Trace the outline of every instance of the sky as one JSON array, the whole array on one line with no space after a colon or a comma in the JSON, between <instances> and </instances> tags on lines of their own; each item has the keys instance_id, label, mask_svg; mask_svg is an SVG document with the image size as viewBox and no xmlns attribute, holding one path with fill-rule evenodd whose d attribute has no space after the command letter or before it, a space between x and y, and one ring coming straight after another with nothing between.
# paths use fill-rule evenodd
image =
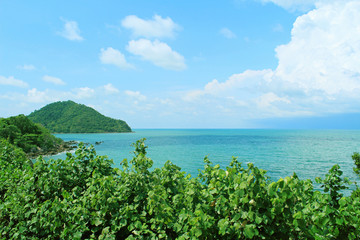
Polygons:
<instances>
[{"instance_id":1,"label":"sky","mask_svg":"<svg viewBox=\"0 0 360 240\"><path fill-rule=\"evenodd\" d=\"M28 114L52 102L71 100L91 107L109 117L125 120L132 128L325 128L360 129L360 0L206 0L191 1L177 0L106 0L48 1L0 0L0 117Z\"/></svg>"}]
</instances>

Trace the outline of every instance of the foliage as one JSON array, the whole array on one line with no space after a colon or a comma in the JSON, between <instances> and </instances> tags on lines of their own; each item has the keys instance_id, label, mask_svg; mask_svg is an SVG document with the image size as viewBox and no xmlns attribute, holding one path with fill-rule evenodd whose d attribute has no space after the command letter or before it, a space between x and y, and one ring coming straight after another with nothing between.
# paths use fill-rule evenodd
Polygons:
<instances>
[{"instance_id":1,"label":"foliage","mask_svg":"<svg viewBox=\"0 0 360 240\"><path fill-rule=\"evenodd\" d=\"M251 163L244 167L234 158L229 166L223 169L218 165L214 165L205 157L204 168L196 178L192 177L170 162L166 162L162 168L151 169L153 161L146 155L146 146L143 139L135 143L134 157L129 161L125 159L121 164L122 169L112 168L113 162L105 156L98 156L93 147L86 147L81 143L73 156L69 152L65 160L46 160L38 158L33 168L20 164L23 158L21 154L10 157L0 157L0 177L10 168L16 170L9 181L1 177L0 218L0 239L7 239L360 239L360 198L356 196L343 196L341 192L349 183L347 179L342 179L340 168L336 164L323 179L316 180L323 185L324 191L314 191L311 180L301 180L296 175L273 181L266 175L266 171L256 167ZM9 148L2 148L2 156L9 156Z\"/></svg>"},{"instance_id":2,"label":"foliage","mask_svg":"<svg viewBox=\"0 0 360 240\"><path fill-rule=\"evenodd\" d=\"M49 131L42 126L31 121L24 115L19 115L14 117L4 118L0 118L0 139L6 139L12 144L22 149L26 153L31 155L42 154L52 151L56 152L60 145L65 144L63 140L59 138L54 137Z\"/></svg>"},{"instance_id":3,"label":"foliage","mask_svg":"<svg viewBox=\"0 0 360 240\"><path fill-rule=\"evenodd\" d=\"M70 101L63 101L49 104L39 110L33 112L28 116L30 120L41 124L52 132L57 133L89 133L112 132L131 132L131 129L125 121L112 119L113 118L106 117L90 107Z\"/></svg>"},{"instance_id":4,"label":"foliage","mask_svg":"<svg viewBox=\"0 0 360 240\"><path fill-rule=\"evenodd\" d=\"M1 201L9 189L14 186L17 181L22 178L22 172L32 166L32 162L27 159L25 153L21 149L16 147L9 143L9 141L4 139L0 139L0 197Z\"/></svg>"},{"instance_id":5,"label":"foliage","mask_svg":"<svg viewBox=\"0 0 360 240\"><path fill-rule=\"evenodd\" d=\"M356 152L352 155L352 158L354 161L356 167L353 168L355 173L360 176L360 154Z\"/></svg>"},{"instance_id":6,"label":"foliage","mask_svg":"<svg viewBox=\"0 0 360 240\"><path fill-rule=\"evenodd\" d=\"M356 152L352 155L352 159L354 160L355 167L353 169L356 174L360 177L360 154L357 152ZM360 189L358 186L355 191L352 192L352 195L355 196L356 196L360 197Z\"/></svg>"}]
</instances>

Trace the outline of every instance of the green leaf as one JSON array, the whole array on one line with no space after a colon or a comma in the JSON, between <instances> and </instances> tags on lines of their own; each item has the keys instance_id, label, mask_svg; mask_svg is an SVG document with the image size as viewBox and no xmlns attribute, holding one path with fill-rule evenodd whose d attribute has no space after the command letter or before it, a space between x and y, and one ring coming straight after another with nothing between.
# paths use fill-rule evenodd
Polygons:
<instances>
[{"instance_id":1,"label":"green leaf","mask_svg":"<svg viewBox=\"0 0 360 240\"><path fill-rule=\"evenodd\" d=\"M202 231L200 229L196 228L195 231L195 236L198 237L202 235Z\"/></svg>"},{"instance_id":2,"label":"green leaf","mask_svg":"<svg viewBox=\"0 0 360 240\"><path fill-rule=\"evenodd\" d=\"M82 232L76 232L74 235L74 239L81 239L82 235Z\"/></svg>"},{"instance_id":3,"label":"green leaf","mask_svg":"<svg viewBox=\"0 0 360 240\"><path fill-rule=\"evenodd\" d=\"M256 228L255 230L254 225L246 225L244 231L244 233L246 237L251 239L255 236L256 232Z\"/></svg>"},{"instance_id":4,"label":"green leaf","mask_svg":"<svg viewBox=\"0 0 360 240\"><path fill-rule=\"evenodd\" d=\"M94 224L96 226L98 226L102 224L103 223L101 219L100 218L96 218Z\"/></svg>"},{"instance_id":5,"label":"green leaf","mask_svg":"<svg viewBox=\"0 0 360 240\"><path fill-rule=\"evenodd\" d=\"M277 183L275 182L273 182L269 184L268 189L268 193L271 197L272 196L274 195L276 191L276 187Z\"/></svg>"},{"instance_id":6,"label":"green leaf","mask_svg":"<svg viewBox=\"0 0 360 240\"><path fill-rule=\"evenodd\" d=\"M242 189L246 189L248 185L247 182L243 181L242 183L241 181L239 188Z\"/></svg>"},{"instance_id":7,"label":"green leaf","mask_svg":"<svg viewBox=\"0 0 360 240\"><path fill-rule=\"evenodd\" d=\"M344 207L345 206L347 202L345 197L342 197L339 201L339 203L340 207Z\"/></svg>"}]
</instances>

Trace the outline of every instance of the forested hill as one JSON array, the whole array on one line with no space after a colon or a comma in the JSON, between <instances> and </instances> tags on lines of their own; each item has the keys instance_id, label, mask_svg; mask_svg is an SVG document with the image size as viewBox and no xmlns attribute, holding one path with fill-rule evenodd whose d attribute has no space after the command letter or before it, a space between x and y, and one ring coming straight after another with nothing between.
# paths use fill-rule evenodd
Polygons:
<instances>
[{"instance_id":1,"label":"forested hill","mask_svg":"<svg viewBox=\"0 0 360 240\"><path fill-rule=\"evenodd\" d=\"M29 120L26 116L22 115L5 118L0 118L0 139L1 143L4 140L20 148L30 157L35 157L41 155L55 154L72 148L71 143L65 142L61 139L51 135L50 131L39 124L36 124Z\"/></svg>"},{"instance_id":2,"label":"forested hill","mask_svg":"<svg viewBox=\"0 0 360 240\"><path fill-rule=\"evenodd\" d=\"M31 113L28 118L34 122L39 123L54 133L92 133L115 132L131 132L132 130L125 121L113 119L105 116L90 107L70 101L62 101L49 104L42 108Z\"/></svg>"}]
</instances>

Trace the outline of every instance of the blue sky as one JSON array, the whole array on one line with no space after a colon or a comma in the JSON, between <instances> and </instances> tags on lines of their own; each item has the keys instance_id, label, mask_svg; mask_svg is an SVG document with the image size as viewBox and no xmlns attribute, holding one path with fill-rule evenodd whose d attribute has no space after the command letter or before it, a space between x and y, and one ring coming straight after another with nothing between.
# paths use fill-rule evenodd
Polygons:
<instances>
[{"instance_id":1,"label":"blue sky","mask_svg":"<svg viewBox=\"0 0 360 240\"><path fill-rule=\"evenodd\" d=\"M117 1L113 0L103 1L41 1L1 0L0 5L0 107L1 117L30 113L54 101L72 100L92 107L105 115L127 121L132 128L300 128L358 128L360 96L360 0L251 0L197 1Z\"/></svg>"}]
</instances>

